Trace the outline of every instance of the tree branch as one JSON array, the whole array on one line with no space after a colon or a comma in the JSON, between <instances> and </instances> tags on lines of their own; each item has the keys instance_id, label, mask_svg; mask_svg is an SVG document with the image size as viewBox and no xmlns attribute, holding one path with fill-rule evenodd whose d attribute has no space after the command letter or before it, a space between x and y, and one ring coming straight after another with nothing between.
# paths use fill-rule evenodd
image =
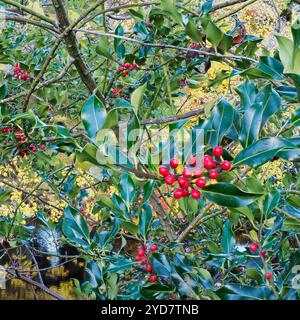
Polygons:
<instances>
[{"instance_id":1,"label":"tree branch","mask_svg":"<svg viewBox=\"0 0 300 320\"><path fill-rule=\"evenodd\" d=\"M95 30L81 29L74 29L78 32L89 34L100 35L115 38L122 39L122 40L131 42L136 43L142 46L149 47L159 48L164 49L170 49L182 51L187 52L195 52L199 54L201 54L205 56L210 56L223 59L228 59L232 60L241 61L245 60L254 63L258 63L256 60L245 56L239 55L225 55L217 53L214 53L199 49L187 48L179 46L165 44L159 43L149 43L127 37Z\"/></svg>"},{"instance_id":2,"label":"tree branch","mask_svg":"<svg viewBox=\"0 0 300 320\"><path fill-rule=\"evenodd\" d=\"M80 53L77 40L75 34L71 29L65 34L65 40L69 54L74 59L74 63L77 70L81 78L81 79L88 89L91 94L97 87L95 80L91 77L91 72L86 62ZM52 0L61 31L68 30L71 25L65 8L62 0ZM97 91L96 94L102 102L105 102L105 98L101 93ZM97 2L93 7L92 11L98 6L105 2L105 0Z\"/></svg>"},{"instance_id":3,"label":"tree branch","mask_svg":"<svg viewBox=\"0 0 300 320\"><path fill-rule=\"evenodd\" d=\"M56 26L56 22L51 19L35 11L28 8L28 7L18 3L14 1L8 0L1 0L1 2L3 2L7 4L17 8L23 11L44 21L49 23L54 26Z\"/></svg>"}]
</instances>

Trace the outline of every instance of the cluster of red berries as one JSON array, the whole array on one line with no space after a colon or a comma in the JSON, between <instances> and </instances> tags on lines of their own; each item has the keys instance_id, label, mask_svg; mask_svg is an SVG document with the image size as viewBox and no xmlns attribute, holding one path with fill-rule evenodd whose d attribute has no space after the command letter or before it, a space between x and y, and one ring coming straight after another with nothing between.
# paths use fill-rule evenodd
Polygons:
<instances>
[{"instance_id":1,"label":"cluster of red berries","mask_svg":"<svg viewBox=\"0 0 300 320\"><path fill-rule=\"evenodd\" d=\"M45 145L40 145L38 146L31 144L24 146L25 143L26 145L26 138L19 128L18 130L13 130L13 129L9 127L5 127L0 130L1 133L13 133L18 142L22 144L18 146L17 147L18 155L22 156L20 157L28 156L30 152L36 152L39 150L43 151L46 149Z\"/></svg>"},{"instance_id":2,"label":"cluster of red berries","mask_svg":"<svg viewBox=\"0 0 300 320\"><path fill-rule=\"evenodd\" d=\"M253 243L252 242L249 246L249 250L253 252L256 252L259 248L259 246L257 244ZM260 255L262 256L263 259L266 256L267 252L265 249L261 249L260 251ZM272 274L269 272L266 273L266 278L269 280L273 279L272 278Z\"/></svg>"},{"instance_id":3,"label":"cluster of red berries","mask_svg":"<svg viewBox=\"0 0 300 320\"><path fill-rule=\"evenodd\" d=\"M201 195L200 191L194 187L202 189L206 186L207 182L205 175L212 179L217 179L220 171L225 170L231 170L231 162L222 159L223 150L221 146L213 147L213 154L215 158L209 155L205 155L202 159L197 158L196 156L192 156L189 160L187 164L180 175L176 175L176 169L179 165L179 161L176 159L171 159L169 164L171 168L175 170L174 174L170 173L169 168L165 166L160 166L159 172L164 178L166 184L173 185L177 179L177 181L180 188L174 190L173 195L175 199L181 199L179 198L190 196L195 199L199 199ZM200 167L196 167L197 164ZM189 192L189 187L191 189Z\"/></svg>"},{"instance_id":4,"label":"cluster of red berries","mask_svg":"<svg viewBox=\"0 0 300 320\"><path fill-rule=\"evenodd\" d=\"M153 269L151 265L148 264L147 252L147 246L145 245L144 244L140 250L139 250L137 255L135 259L136 261L142 263L140 264L145 265L145 271L148 273L152 273ZM151 274L149 278L149 282L153 283L157 281L158 279L157 275L153 274ZM157 250L157 246L155 245L153 245L149 247L150 252L154 252Z\"/></svg>"},{"instance_id":5,"label":"cluster of red berries","mask_svg":"<svg viewBox=\"0 0 300 320\"><path fill-rule=\"evenodd\" d=\"M16 78L26 81L27 80L28 80L30 72L29 70L26 72L22 72L22 69L18 63L14 66L13 71Z\"/></svg>"},{"instance_id":6,"label":"cluster of red berries","mask_svg":"<svg viewBox=\"0 0 300 320\"><path fill-rule=\"evenodd\" d=\"M138 70L138 68L137 64L133 63L134 64L131 64L127 62L128 63L126 63L119 67L118 71L122 73L122 77L126 77L129 73L129 72L134 70Z\"/></svg>"},{"instance_id":7,"label":"cluster of red berries","mask_svg":"<svg viewBox=\"0 0 300 320\"><path fill-rule=\"evenodd\" d=\"M114 89L113 87L113 92L112 90L114 96L116 96L120 94L121 97L125 97L126 94L128 94L128 88L123 88L125 89L115 87Z\"/></svg>"}]
</instances>

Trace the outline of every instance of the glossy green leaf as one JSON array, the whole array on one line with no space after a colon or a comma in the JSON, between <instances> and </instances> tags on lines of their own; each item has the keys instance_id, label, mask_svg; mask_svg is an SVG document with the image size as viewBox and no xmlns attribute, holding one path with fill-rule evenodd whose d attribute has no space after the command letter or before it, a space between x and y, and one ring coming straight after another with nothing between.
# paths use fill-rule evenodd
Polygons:
<instances>
[{"instance_id":1,"label":"glossy green leaf","mask_svg":"<svg viewBox=\"0 0 300 320\"><path fill-rule=\"evenodd\" d=\"M235 244L234 233L233 235L232 226L230 220L227 220L224 225L223 228L221 243L222 251L227 254L229 254L233 251Z\"/></svg>"},{"instance_id":2,"label":"glossy green leaf","mask_svg":"<svg viewBox=\"0 0 300 320\"><path fill-rule=\"evenodd\" d=\"M106 111L104 106L97 96L93 95L87 101L82 108L81 117L83 125L87 133L90 138L94 138L97 132L102 128L106 118Z\"/></svg>"},{"instance_id":3,"label":"glossy green leaf","mask_svg":"<svg viewBox=\"0 0 300 320\"><path fill-rule=\"evenodd\" d=\"M137 114L140 106L141 106L147 86L147 83L146 83L135 89L136 90L132 93L131 98L131 104L134 108L136 114Z\"/></svg>"},{"instance_id":4,"label":"glossy green leaf","mask_svg":"<svg viewBox=\"0 0 300 320\"><path fill-rule=\"evenodd\" d=\"M147 204L144 204L141 211L140 210L139 221L139 228L141 236L143 236L145 240L151 224L152 220L152 211L151 207Z\"/></svg>"},{"instance_id":5,"label":"glossy green leaf","mask_svg":"<svg viewBox=\"0 0 300 320\"><path fill-rule=\"evenodd\" d=\"M170 15L174 20L174 21L180 25L182 24L182 20L181 15L177 12L176 8L176 4L175 0L161 0L161 8L165 11L170 14Z\"/></svg>"},{"instance_id":6,"label":"glossy green leaf","mask_svg":"<svg viewBox=\"0 0 300 320\"><path fill-rule=\"evenodd\" d=\"M234 110L232 106L225 100L221 100L213 109L211 114L211 118L212 128L213 130L211 134L211 146L215 146L220 144L227 131L231 128L233 122Z\"/></svg>"},{"instance_id":7,"label":"glossy green leaf","mask_svg":"<svg viewBox=\"0 0 300 320\"><path fill-rule=\"evenodd\" d=\"M272 159L277 153L281 149L287 147L293 147L293 145L284 139L275 137L265 138L259 140L245 149L240 152L236 157L233 162L234 166L238 166L244 164L255 167L256 166L261 165Z\"/></svg>"},{"instance_id":8,"label":"glossy green leaf","mask_svg":"<svg viewBox=\"0 0 300 320\"><path fill-rule=\"evenodd\" d=\"M73 242L78 245L81 245L86 248L89 247L90 242L89 229L87 224L85 220L79 212L73 208L69 206L65 209L64 213L63 224L63 231L66 237L72 242Z\"/></svg>"},{"instance_id":9,"label":"glossy green leaf","mask_svg":"<svg viewBox=\"0 0 300 320\"><path fill-rule=\"evenodd\" d=\"M229 207L242 207L250 204L258 199L263 194L252 193L248 193L241 190L235 186L229 183L218 183L209 185L202 190L203 195L209 200L219 205Z\"/></svg>"}]
</instances>

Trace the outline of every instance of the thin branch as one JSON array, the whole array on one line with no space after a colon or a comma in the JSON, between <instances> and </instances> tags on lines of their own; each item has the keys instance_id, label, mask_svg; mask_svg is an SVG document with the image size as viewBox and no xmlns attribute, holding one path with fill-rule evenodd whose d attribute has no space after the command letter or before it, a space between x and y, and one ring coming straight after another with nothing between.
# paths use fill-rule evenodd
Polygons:
<instances>
[{"instance_id":1,"label":"thin branch","mask_svg":"<svg viewBox=\"0 0 300 320\"><path fill-rule=\"evenodd\" d=\"M1 2L3 2L7 4L17 8L23 11L44 21L49 23L54 26L56 26L56 22L51 19L33 10L32 10L26 6L25 6L14 1L8 0L1 0Z\"/></svg>"},{"instance_id":2,"label":"thin branch","mask_svg":"<svg viewBox=\"0 0 300 320\"><path fill-rule=\"evenodd\" d=\"M9 14L2 17L0 15L0 20L8 20L22 23L27 24L27 23L33 25L37 26L47 31L49 31L49 30L55 33L59 32L58 31L56 28L49 24L43 23L37 20L27 18L23 16L14 14L15 15Z\"/></svg>"},{"instance_id":3,"label":"thin branch","mask_svg":"<svg viewBox=\"0 0 300 320\"><path fill-rule=\"evenodd\" d=\"M148 47L152 47L164 49L169 49L178 50L186 52L195 52L199 54L201 54L205 56L210 56L223 59L227 59L239 61L246 60L256 64L259 62L254 59L245 56L239 55L225 55L217 53L214 53L199 49L187 48L179 46L165 44L159 43L149 43L127 37L95 30L81 29L74 29L78 32L89 34L100 35L115 38L122 39L122 40L131 42L136 43L142 46Z\"/></svg>"},{"instance_id":4,"label":"thin branch","mask_svg":"<svg viewBox=\"0 0 300 320\"><path fill-rule=\"evenodd\" d=\"M36 287L47 293L49 295L59 300L67 300L67 298L63 296L58 293L51 290L44 285L39 283L40 282L35 281L32 279L17 272L17 270L11 269L6 269L6 272L12 276L19 279L23 280L23 281Z\"/></svg>"}]
</instances>

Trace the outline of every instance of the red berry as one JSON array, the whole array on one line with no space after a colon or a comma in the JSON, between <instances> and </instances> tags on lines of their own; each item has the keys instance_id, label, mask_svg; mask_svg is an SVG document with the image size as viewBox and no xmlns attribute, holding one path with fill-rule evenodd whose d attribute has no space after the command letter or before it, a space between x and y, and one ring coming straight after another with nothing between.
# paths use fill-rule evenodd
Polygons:
<instances>
[{"instance_id":1,"label":"red berry","mask_svg":"<svg viewBox=\"0 0 300 320\"><path fill-rule=\"evenodd\" d=\"M40 147L38 147L42 150L45 150L46 149L45 145L40 145Z\"/></svg>"},{"instance_id":2,"label":"red berry","mask_svg":"<svg viewBox=\"0 0 300 320\"><path fill-rule=\"evenodd\" d=\"M195 199L199 199L201 195L201 194L198 190L194 189L193 189L191 193L191 197Z\"/></svg>"},{"instance_id":3,"label":"red berry","mask_svg":"<svg viewBox=\"0 0 300 320\"><path fill-rule=\"evenodd\" d=\"M269 280L271 280L272 276L273 275L269 272L267 273L266 274L266 278Z\"/></svg>"},{"instance_id":4,"label":"red berry","mask_svg":"<svg viewBox=\"0 0 300 320\"><path fill-rule=\"evenodd\" d=\"M217 161L213 160L214 166L213 168L217 168L218 166L218 165Z\"/></svg>"},{"instance_id":5,"label":"red berry","mask_svg":"<svg viewBox=\"0 0 300 320\"><path fill-rule=\"evenodd\" d=\"M126 69L122 66L121 67L120 66L118 70L121 72L122 72Z\"/></svg>"},{"instance_id":6,"label":"red berry","mask_svg":"<svg viewBox=\"0 0 300 320\"><path fill-rule=\"evenodd\" d=\"M222 169L225 170L230 170L232 165L231 162L230 162L226 160L224 160L221 164Z\"/></svg>"},{"instance_id":7,"label":"red berry","mask_svg":"<svg viewBox=\"0 0 300 320\"><path fill-rule=\"evenodd\" d=\"M21 79L26 81L27 79L28 81L28 77L29 78L27 73L22 73L21 75Z\"/></svg>"},{"instance_id":8,"label":"red berry","mask_svg":"<svg viewBox=\"0 0 300 320\"><path fill-rule=\"evenodd\" d=\"M145 255L145 251L141 249L141 250L138 251L138 256L143 257Z\"/></svg>"},{"instance_id":9,"label":"red berry","mask_svg":"<svg viewBox=\"0 0 300 320\"><path fill-rule=\"evenodd\" d=\"M187 168L184 168L182 175L186 178L191 178L193 173L191 169Z\"/></svg>"},{"instance_id":10,"label":"red berry","mask_svg":"<svg viewBox=\"0 0 300 320\"><path fill-rule=\"evenodd\" d=\"M136 63L134 63L133 66L135 69L138 69L138 67Z\"/></svg>"},{"instance_id":11,"label":"red berry","mask_svg":"<svg viewBox=\"0 0 300 320\"><path fill-rule=\"evenodd\" d=\"M204 168L209 169L215 168L214 167L214 162L211 160L205 160L204 163Z\"/></svg>"},{"instance_id":12,"label":"red berry","mask_svg":"<svg viewBox=\"0 0 300 320\"><path fill-rule=\"evenodd\" d=\"M156 245L152 245L150 248L151 253L152 252L155 252L157 250L157 246Z\"/></svg>"},{"instance_id":13,"label":"red berry","mask_svg":"<svg viewBox=\"0 0 300 320\"><path fill-rule=\"evenodd\" d=\"M151 273L153 269L151 265L147 265L145 269L147 273Z\"/></svg>"},{"instance_id":14,"label":"red berry","mask_svg":"<svg viewBox=\"0 0 300 320\"><path fill-rule=\"evenodd\" d=\"M212 156L208 155L204 155L203 159L203 163L204 162L208 160L212 161L213 160Z\"/></svg>"},{"instance_id":15,"label":"red berry","mask_svg":"<svg viewBox=\"0 0 300 320\"><path fill-rule=\"evenodd\" d=\"M258 245L253 243L251 245L250 243L249 249L252 251L256 251L258 247Z\"/></svg>"},{"instance_id":16,"label":"red berry","mask_svg":"<svg viewBox=\"0 0 300 320\"><path fill-rule=\"evenodd\" d=\"M211 170L209 173L210 178L212 179L216 179L218 176L218 171L216 170Z\"/></svg>"},{"instance_id":17,"label":"red berry","mask_svg":"<svg viewBox=\"0 0 300 320\"><path fill-rule=\"evenodd\" d=\"M174 198L177 199L181 199L179 198L183 197L184 193L182 189L176 189L173 193Z\"/></svg>"},{"instance_id":18,"label":"red berry","mask_svg":"<svg viewBox=\"0 0 300 320\"><path fill-rule=\"evenodd\" d=\"M189 160L188 163L189 165L194 167L195 165L196 167L197 160L196 156L192 156Z\"/></svg>"},{"instance_id":19,"label":"red berry","mask_svg":"<svg viewBox=\"0 0 300 320\"><path fill-rule=\"evenodd\" d=\"M165 183L169 185L171 185L175 182L175 178L174 175L170 174L168 174L165 178Z\"/></svg>"},{"instance_id":20,"label":"red berry","mask_svg":"<svg viewBox=\"0 0 300 320\"><path fill-rule=\"evenodd\" d=\"M129 68L130 71L133 71L134 70L134 66L132 64Z\"/></svg>"},{"instance_id":21,"label":"red berry","mask_svg":"<svg viewBox=\"0 0 300 320\"><path fill-rule=\"evenodd\" d=\"M17 139L21 142L25 142L25 137L23 136L21 136Z\"/></svg>"},{"instance_id":22,"label":"red berry","mask_svg":"<svg viewBox=\"0 0 300 320\"><path fill-rule=\"evenodd\" d=\"M32 152L37 152L37 147L33 146L32 148Z\"/></svg>"},{"instance_id":23,"label":"red berry","mask_svg":"<svg viewBox=\"0 0 300 320\"><path fill-rule=\"evenodd\" d=\"M138 262L139 262L143 259L139 256L136 256L135 260Z\"/></svg>"},{"instance_id":24,"label":"red berry","mask_svg":"<svg viewBox=\"0 0 300 320\"><path fill-rule=\"evenodd\" d=\"M216 156L221 156L223 154L223 150L221 146L217 146L213 148L213 154Z\"/></svg>"},{"instance_id":25,"label":"red berry","mask_svg":"<svg viewBox=\"0 0 300 320\"><path fill-rule=\"evenodd\" d=\"M130 63L126 63L125 62L124 67L128 69L129 67L130 69Z\"/></svg>"},{"instance_id":26,"label":"red berry","mask_svg":"<svg viewBox=\"0 0 300 320\"><path fill-rule=\"evenodd\" d=\"M260 252L262 256L265 256L267 252L267 251L263 249L264 250L260 250L262 251Z\"/></svg>"},{"instance_id":27,"label":"red berry","mask_svg":"<svg viewBox=\"0 0 300 320\"><path fill-rule=\"evenodd\" d=\"M149 279L150 280L148 281L153 283L157 281L158 279L159 278L155 275L151 275Z\"/></svg>"},{"instance_id":28,"label":"red berry","mask_svg":"<svg viewBox=\"0 0 300 320\"><path fill-rule=\"evenodd\" d=\"M202 176L202 172L203 173L201 168L195 168L193 171L193 176L199 178L197 177L201 177Z\"/></svg>"},{"instance_id":29,"label":"red berry","mask_svg":"<svg viewBox=\"0 0 300 320\"><path fill-rule=\"evenodd\" d=\"M143 258L141 261L142 264L145 265L148 263L148 259L147 258Z\"/></svg>"},{"instance_id":30,"label":"red berry","mask_svg":"<svg viewBox=\"0 0 300 320\"><path fill-rule=\"evenodd\" d=\"M206 179L204 178L200 178L195 181L196 186L200 188L204 188L206 184Z\"/></svg>"},{"instance_id":31,"label":"red berry","mask_svg":"<svg viewBox=\"0 0 300 320\"><path fill-rule=\"evenodd\" d=\"M122 77L126 77L128 74L128 72L124 72L123 74L122 72Z\"/></svg>"},{"instance_id":32,"label":"red berry","mask_svg":"<svg viewBox=\"0 0 300 320\"><path fill-rule=\"evenodd\" d=\"M182 197L186 197L190 194L189 193L188 189L183 189L183 193Z\"/></svg>"},{"instance_id":33,"label":"red berry","mask_svg":"<svg viewBox=\"0 0 300 320\"><path fill-rule=\"evenodd\" d=\"M166 177L169 173L169 169L168 168L164 166L160 166L159 168L159 172L162 176Z\"/></svg>"},{"instance_id":34,"label":"red berry","mask_svg":"<svg viewBox=\"0 0 300 320\"><path fill-rule=\"evenodd\" d=\"M189 187L189 181L185 178L181 176L181 177L178 178L178 183L181 188L186 189Z\"/></svg>"},{"instance_id":35,"label":"red berry","mask_svg":"<svg viewBox=\"0 0 300 320\"><path fill-rule=\"evenodd\" d=\"M119 89L118 88L114 88L113 90L113 94L116 95L119 93Z\"/></svg>"},{"instance_id":36,"label":"red berry","mask_svg":"<svg viewBox=\"0 0 300 320\"><path fill-rule=\"evenodd\" d=\"M171 168L176 169L178 167L179 163L180 162L176 159L172 159L171 158L170 163Z\"/></svg>"}]
</instances>

